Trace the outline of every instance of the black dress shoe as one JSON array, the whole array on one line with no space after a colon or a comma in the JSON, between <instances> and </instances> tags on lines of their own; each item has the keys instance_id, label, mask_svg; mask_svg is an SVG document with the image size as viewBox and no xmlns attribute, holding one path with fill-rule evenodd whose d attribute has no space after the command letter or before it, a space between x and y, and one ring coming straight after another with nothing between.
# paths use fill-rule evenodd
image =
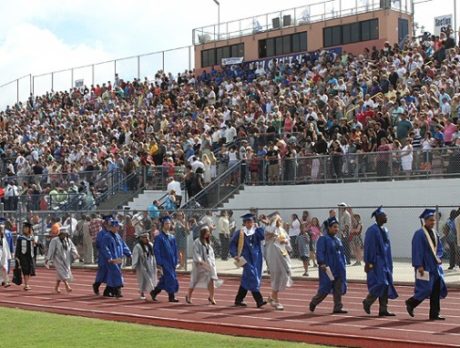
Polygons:
<instances>
[{"instance_id":1,"label":"black dress shoe","mask_svg":"<svg viewBox=\"0 0 460 348\"><path fill-rule=\"evenodd\" d=\"M169 302L173 303L177 303L180 301L178 299L174 298L170 299L169 298Z\"/></svg>"},{"instance_id":2,"label":"black dress shoe","mask_svg":"<svg viewBox=\"0 0 460 348\"><path fill-rule=\"evenodd\" d=\"M364 299L362 302L364 311L368 314L371 314L371 307Z\"/></svg>"},{"instance_id":3,"label":"black dress shoe","mask_svg":"<svg viewBox=\"0 0 460 348\"><path fill-rule=\"evenodd\" d=\"M260 308L267 304L267 302L266 301L262 301L262 302L257 304L257 308Z\"/></svg>"},{"instance_id":4,"label":"black dress shoe","mask_svg":"<svg viewBox=\"0 0 460 348\"><path fill-rule=\"evenodd\" d=\"M414 317L414 309L410 304L408 300L405 301L406 307L406 309L408 313L411 317Z\"/></svg>"},{"instance_id":5,"label":"black dress shoe","mask_svg":"<svg viewBox=\"0 0 460 348\"><path fill-rule=\"evenodd\" d=\"M442 320L440 321L446 320L446 318L438 315L439 316L430 316L429 320L433 321L436 320Z\"/></svg>"},{"instance_id":6,"label":"black dress shoe","mask_svg":"<svg viewBox=\"0 0 460 348\"><path fill-rule=\"evenodd\" d=\"M247 304L244 302L235 302L235 306L238 307L247 307Z\"/></svg>"},{"instance_id":7,"label":"black dress shoe","mask_svg":"<svg viewBox=\"0 0 460 348\"><path fill-rule=\"evenodd\" d=\"M347 314L348 312L348 311L341 309L339 310L335 310L334 309L333 314Z\"/></svg>"},{"instance_id":8,"label":"black dress shoe","mask_svg":"<svg viewBox=\"0 0 460 348\"><path fill-rule=\"evenodd\" d=\"M397 316L394 313L386 311L387 312L379 312L379 317L384 317Z\"/></svg>"},{"instance_id":9,"label":"black dress shoe","mask_svg":"<svg viewBox=\"0 0 460 348\"><path fill-rule=\"evenodd\" d=\"M98 288L97 284L93 284L92 287L93 287L93 291L95 295L99 295L99 286Z\"/></svg>"},{"instance_id":10,"label":"black dress shoe","mask_svg":"<svg viewBox=\"0 0 460 348\"><path fill-rule=\"evenodd\" d=\"M312 303L310 303L309 306L310 313L311 311L313 313L315 310L316 306Z\"/></svg>"}]
</instances>

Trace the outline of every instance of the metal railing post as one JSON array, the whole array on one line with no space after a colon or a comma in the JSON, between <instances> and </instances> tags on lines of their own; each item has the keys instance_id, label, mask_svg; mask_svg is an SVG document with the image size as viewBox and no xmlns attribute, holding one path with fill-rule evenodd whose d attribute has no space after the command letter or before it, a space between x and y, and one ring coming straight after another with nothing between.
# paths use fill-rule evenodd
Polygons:
<instances>
[{"instance_id":1,"label":"metal railing post","mask_svg":"<svg viewBox=\"0 0 460 348\"><path fill-rule=\"evenodd\" d=\"M188 65L189 71L193 69L191 67L192 55L192 46L189 46L188 49Z\"/></svg>"},{"instance_id":2,"label":"metal railing post","mask_svg":"<svg viewBox=\"0 0 460 348\"><path fill-rule=\"evenodd\" d=\"M54 72L52 72L51 75L51 90L54 91Z\"/></svg>"},{"instance_id":3,"label":"metal railing post","mask_svg":"<svg viewBox=\"0 0 460 348\"><path fill-rule=\"evenodd\" d=\"M29 94L33 94L33 89L32 78L32 74L29 74Z\"/></svg>"},{"instance_id":4,"label":"metal railing post","mask_svg":"<svg viewBox=\"0 0 460 348\"><path fill-rule=\"evenodd\" d=\"M93 63L91 67L92 69L92 73L91 71L92 75L92 84L94 87L95 81L95 66Z\"/></svg>"},{"instance_id":5,"label":"metal railing post","mask_svg":"<svg viewBox=\"0 0 460 348\"><path fill-rule=\"evenodd\" d=\"M140 81L140 56L137 56L137 77Z\"/></svg>"},{"instance_id":6,"label":"metal railing post","mask_svg":"<svg viewBox=\"0 0 460 348\"><path fill-rule=\"evenodd\" d=\"M117 61L115 58L114 63L114 78L117 73Z\"/></svg>"},{"instance_id":7,"label":"metal railing post","mask_svg":"<svg viewBox=\"0 0 460 348\"><path fill-rule=\"evenodd\" d=\"M165 72L165 51L162 51L162 71Z\"/></svg>"},{"instance_id":8,"label":"metal railing post","mask_svg":"<svg viewBox=\"0 0 460 348\"><path fill-rule=\"evenodd\" d=\"M73 88L74 84L74 68L71 68L71 84L70 88Z\"/></svg>"}]
</instances>

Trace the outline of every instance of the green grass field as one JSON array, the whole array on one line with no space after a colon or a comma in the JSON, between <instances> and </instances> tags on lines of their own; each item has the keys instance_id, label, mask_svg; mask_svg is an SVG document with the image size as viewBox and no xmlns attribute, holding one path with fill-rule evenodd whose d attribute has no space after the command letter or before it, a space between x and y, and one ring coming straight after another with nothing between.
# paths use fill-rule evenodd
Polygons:
<instances>
[{"instance_id":1,"label":"green grass field","mask_svg":"<svg viewBox=\"0 0 460 348\"><path fill-rule=\"evenodd\" d=\"M2 325L2 346L15 347L92 347L103 348L134 347L138 348L145 347L165 348L194 347L245 348L272 347L295 348L319 347L321 346L267 340L228 336L215 334L199 333L189 331L93 319L5 308L0 308L0 321Z\"/></svg>"}]
</instances>

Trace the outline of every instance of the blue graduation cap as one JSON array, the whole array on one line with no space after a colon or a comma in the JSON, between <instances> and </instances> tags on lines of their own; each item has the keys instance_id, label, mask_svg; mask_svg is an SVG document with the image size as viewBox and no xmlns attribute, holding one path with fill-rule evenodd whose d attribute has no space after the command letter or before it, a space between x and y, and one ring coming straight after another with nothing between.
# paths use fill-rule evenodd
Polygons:
<instances>
[{"instance_id":1,"label":"blue graduation cap","mask_svg":"<svg viewBox=\"0 0 460 348\"><path fill-rule=\"evenodd\" d=\"M102 215L102 219L106 222L112 222L110 221L114 219L112 215Z\"/></svg>"},{"instance_id":2,"label":"blue graduation cap","mask_svg":"<svg viewBox=\"0 0 460 348\"><path fill-rule=\"evenodd\" d=\"M425 220L435 215L436 211L435 209L425 209L419 217L420 219L424 219Z\"/></svg>"},{"instance_id":3,"label":"blue graduation cap","mask_svg":"<svg viewBox=\"0 0 460 348\"><path fill-rule=\"evenodd\" d=\"M336 218L337 217L330 217L329 219L328 217L327 223L328 227L330 227L334 225L335 224L339 224Z\"/></svg>"},{"instance_id":4,"label":"blue graduation cap","mask_svg":"<svg viewBox=\"0 0 460 348\"><path fill-rule=\"evenodd\" d=\"M120 222L116 219L111 219L111 220L107 222L109 222L111 226L116 227L120 226Z\"/></svg>"},{"instance_id":5,"label":"blue graduation cap","mask_svg":"<svg viewBox=\"0 0 460 348\"><path fill-rule=\"evenodd\" d=\"M385 214L385 212L383 210L383 206L378 207L372 214L371 217L377 217L377 216Z\"/></svg>"},{"instance_id":6,"label":"blue graduation cap","mask_svg":"<svg viewBox=\"0 0 460 348\"><path fill-rule=\"evenodd\" d=\"M248 221L254 221L255 219L255 218L254 214L248 213L246 214L241 216L241 217L243 221L243 222Z\"/></svg>"},{"instance_id":7,"label":"blue graduation cap","mask_svg":"<svg viewBox=\"0 0 460 348\"><path fill-rule=\"evenodd\" d=\"M160 220L161 224L163 224L167 222L172 222L172 218L168 215L161 217Z\"/></svg>"}]
</instances>

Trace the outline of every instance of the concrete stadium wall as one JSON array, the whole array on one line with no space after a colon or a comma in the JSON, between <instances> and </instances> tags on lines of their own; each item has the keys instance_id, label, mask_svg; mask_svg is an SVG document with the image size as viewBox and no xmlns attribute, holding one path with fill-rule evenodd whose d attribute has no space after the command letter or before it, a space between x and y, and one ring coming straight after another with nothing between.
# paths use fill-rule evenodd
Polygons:
<instances>
[{"instance_id":1,"label":"concrete stadium wall","mask_svg":"<svg viewBox=\"0 0 460 348\"><path fill-rule=\"evenodd\" d=\"M389 229L394 257L407 258L411 256L411 239L414 231L419 228L420 224L418 217L424 208L403 208L403 206L447 206L458 207L460 203L460 179L434 179L430 180L397 181L335 184L304 185L290 186L248 186L224 206L225 209L247 209L251 207L257 207L261 213L267 213L278 210L286 222L292 213L302 214L302 210L309 210L311 216L317 216L321 223L328 215L328 209L336 208L338 203L345 202L355 208L354 212L360 214L365 231L373 222L370 216L373 208L380 205L387 206L397 206L393 208L387 208L388 220L387 228ZM442 215L439 225L439 229L448 216L452 207L440 208ZM237 211L236 215L243 212Z\"/></svg>"}]
</instances>

